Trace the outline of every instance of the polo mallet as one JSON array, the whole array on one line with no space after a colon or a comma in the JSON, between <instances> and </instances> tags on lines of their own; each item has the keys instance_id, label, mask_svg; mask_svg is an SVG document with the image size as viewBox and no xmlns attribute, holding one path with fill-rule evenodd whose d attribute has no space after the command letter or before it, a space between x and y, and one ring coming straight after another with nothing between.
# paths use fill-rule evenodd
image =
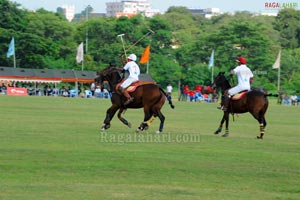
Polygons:
<instances>
[{"instance_id":1,"label":"polo mallet","mask_svg":"<svg viewBox=\"0 0 300 200\"><path fill-rule=\"evenodd\" d=\"M125 56L127 57L125 46L124 42L123 37L125 34L120 34L116 37L120 37L121 39L124 52Z\"/></svg>"},{"instance_id":2,"label":"polo mallet","mask_svg":"<svg viewBox=\"0 0 300 200\"><path fill-rule=\"evenodd\" d=\"M143 39L148 36L149 36L155 33L153 30L149 29L147 30L150 32L147 33L138 40L127 49L125 50L128 51L129 50L137 44Z\"/></svg>"}]
</instances>

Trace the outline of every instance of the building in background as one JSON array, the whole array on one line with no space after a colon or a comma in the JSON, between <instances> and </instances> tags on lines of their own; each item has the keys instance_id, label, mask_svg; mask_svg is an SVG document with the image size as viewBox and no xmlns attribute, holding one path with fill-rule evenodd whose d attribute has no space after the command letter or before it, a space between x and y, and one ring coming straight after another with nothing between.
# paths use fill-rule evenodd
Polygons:
<instances>
[{"instance_id":1,"label":"building in background","mask_svg":"<svg viewBox=\"0 0 300 200\"><path fill-rule=\"evenodd\" d=\"M73 5L62 5L62 6L57 8L57 13L63 14L70 23L74 18L75 14L75 6Z\"/></svg>"},{"instance_id":2,"label":"building in background","mask_svg":"<svg viewBox=\"0 0 300 200\"><path fill-rule=\"evenodd\" d=\"M116 17L125 16L130 17L134 16L138 14L141 14L147 17L151 17L155 15L160 13L159 10L155 10L151 8L151 4L146 0L121 0L123 1L113 2L107 2L106 5L106 16L109 17Z\"/></svg>"},{"instance_id":3,"label":"building in background","mask_svg":"<svg viewBox=\"0 0 300 200\"><path fill-rule=\"evenodd\" d=\"M219 8L208 8L204 9L187 9L193 14L198 14L202 15L206 18L210 18L214 16L218 16L218 15L222 14Z\"/></svg>"}]
</instances>

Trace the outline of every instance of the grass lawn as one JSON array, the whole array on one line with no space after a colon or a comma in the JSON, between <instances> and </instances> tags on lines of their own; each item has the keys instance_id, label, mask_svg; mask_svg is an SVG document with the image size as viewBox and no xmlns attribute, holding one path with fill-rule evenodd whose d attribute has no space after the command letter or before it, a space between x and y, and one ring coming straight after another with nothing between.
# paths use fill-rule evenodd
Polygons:
<instances>
[{"instance_id":1,"label":"grass lawn","mask_svg":"<svg viewBox=\"0 0 300 200\"><path fill-rule=\"evenodd\" d=\"M155 120L147 131L139 135L133 132L143 120L143 110L127 110L124 116L134 127L130 129L114 118L110 129L105 132L99 132L106 110L110 105L109 100L50 97L24 97L0 96L1 113L0 126L0 200L66 199L79 200L86 199L126 199L130 200L153 199L192 199L220 199L224 200L241 199L262 199L266 200L283 199L300 199L300 135L299 131L300 107L278 106L272 98L266 117L268 123L263 141L254 139L259 133L259 125L250 114L235 115L235 121L230 120L230 137L224 138L212 134L218 127L222 112L216 109L217 104L174 102L175 106L173 111L167 103L162 110L166 118L164 132L160 135L154 134L159 125L159 119Z\"/></svg>"}]
</instances>

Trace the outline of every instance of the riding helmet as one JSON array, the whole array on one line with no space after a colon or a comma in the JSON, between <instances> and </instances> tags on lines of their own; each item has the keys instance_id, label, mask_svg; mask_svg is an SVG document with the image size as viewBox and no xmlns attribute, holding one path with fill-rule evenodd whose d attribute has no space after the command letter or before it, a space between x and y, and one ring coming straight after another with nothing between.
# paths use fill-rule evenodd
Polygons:
<instances>
[{"instance_id":1,"label":"riding helmet","mask_svg":"<svg viewBox=\"0 0 300 200\"><path fill-rule=\"evenodd\" d=\"M137 57L135 54L130 54L128 57L128 59L133 60L131 61L136 61Z\"/></svg>"}]
</instances>

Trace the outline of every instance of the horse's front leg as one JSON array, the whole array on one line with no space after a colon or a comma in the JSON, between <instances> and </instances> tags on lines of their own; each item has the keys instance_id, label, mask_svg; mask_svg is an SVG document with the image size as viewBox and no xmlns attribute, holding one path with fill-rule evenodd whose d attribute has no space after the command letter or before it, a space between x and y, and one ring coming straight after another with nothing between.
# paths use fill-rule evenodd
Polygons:
<instances>
[{"instance_id":1,"label":"horse's front leg","mask_svg":"<svg viewBox=\"0 0 300 200\"><path fill-rule=\"evenodd\" d=\"M225 134L222 135L222 137L228 137L229 135L229 112L224 112L225 124Z\"/></svg>"},{"instance_id":2,"label":"horse's front leg","mask_svg":"<svg viewBox=\"0 0 300 200\"><path fill-rule=\"evenodd\" d=\"M214 134L218 134L222 132L223 125L225 121L225 111L222 118L222 119L218 128L214 133Z\"/></svg>"},{"instance_id":3,"label":"horse's front leg","mask_svg":"<svg viewBox=\"0 0 300 200\"><path fill-rule=\"evenodd\" d=\"M109 128L110 128L110 122L113 118L116 112L119 108L119 106L114 104L106 111L106 115L105 119L101 128L101 130L105 130Z\"/></svg>"},{"instance_id":4,"label":"horse's front leg","mask_svg":"<svg viewBox=\"0 0 300 200\"><path fill-rule=\"evenodd\" d=\"M124 108L120 108L118 112L118 116L117 114L119 120L124 124L130 128L131 128L131 123L126 120L126 119L122 117L122 114L124 110Z\"/></svg>"}]
</instances>

